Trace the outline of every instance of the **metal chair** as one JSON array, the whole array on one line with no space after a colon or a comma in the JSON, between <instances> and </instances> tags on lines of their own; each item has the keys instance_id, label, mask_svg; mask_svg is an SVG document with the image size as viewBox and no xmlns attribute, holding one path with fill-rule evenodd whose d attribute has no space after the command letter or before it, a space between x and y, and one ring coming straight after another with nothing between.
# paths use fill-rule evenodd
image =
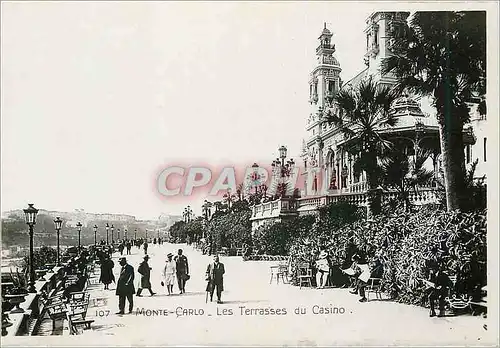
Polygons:
<instances>
[{"instance_id":1,"label":"metal chair","mask_svg":"<svg viewBox=\"0 0 500 348\"><path fill-rule=\"evenodd\" d=\"M312 280L313 276L312 274L312 270L310 267L309 263L303 263L298 266L297 273L297 277L299 284L299 288L301 288L303 283L305 284L312 288Z\"/></svg>"},{"instance_id":2,"label":"metal chair","mask_svg":"<svg viewBox=\"0 0 500 348\"><path fill-rule=\"evenodd\" d=\"M382 279L380 278L370 278L367 283L365 290L367 301L369 301L369 294L371 293L375 293L376 299L382 299L382 291L381 293L382 287Z\"/></svg>"}]
</instances>

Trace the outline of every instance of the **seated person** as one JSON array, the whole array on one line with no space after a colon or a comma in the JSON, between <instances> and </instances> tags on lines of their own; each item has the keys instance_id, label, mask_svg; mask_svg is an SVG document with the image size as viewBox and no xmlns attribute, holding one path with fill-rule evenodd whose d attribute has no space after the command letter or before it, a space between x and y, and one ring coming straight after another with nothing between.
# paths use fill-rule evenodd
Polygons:
<instances>
[{"instance_id":1,"label":"seated person","mask_svg":"<svg viewBox=\"0 0 500 348\"><path fill-rule=\"evenodd\" d=\"M345 273L355 278L356 280L356 284L354 288L351 293L355 294L359 292L360 297L359 302L366 302L367 300L365 294L365 290L367 282L370 277L371 273L368 265L360 262L360 257L358 254L354 254L351 259L353 262L350 268L344 270Z\"/></svg>"}]
</instances>

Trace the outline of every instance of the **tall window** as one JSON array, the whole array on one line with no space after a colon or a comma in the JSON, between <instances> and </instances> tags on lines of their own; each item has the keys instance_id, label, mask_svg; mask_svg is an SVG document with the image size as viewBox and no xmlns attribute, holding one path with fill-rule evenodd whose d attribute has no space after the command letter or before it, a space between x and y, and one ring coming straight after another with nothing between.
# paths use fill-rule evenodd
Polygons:
<instances>
[{"instance_id":1,"label":"tall window","mask_svg":"<svg viewBox=\"0 0 500 348\"><path fill-rule=\"evenodd\" d=\"M484 158L483 159L485 163L486 161L486 145L487 139L488 138L484 137L483 142L483 154Z\"/></svg>"},{"instance_id":2,"label":"tall window","mask_svg":"<svg viewBox=\"0 0 500 348\"><path fill-rule=\"evenodd\" d=\"M466 163L470 163L471 161L471 145L466 145Z\"/></svg>"}]
</instances>

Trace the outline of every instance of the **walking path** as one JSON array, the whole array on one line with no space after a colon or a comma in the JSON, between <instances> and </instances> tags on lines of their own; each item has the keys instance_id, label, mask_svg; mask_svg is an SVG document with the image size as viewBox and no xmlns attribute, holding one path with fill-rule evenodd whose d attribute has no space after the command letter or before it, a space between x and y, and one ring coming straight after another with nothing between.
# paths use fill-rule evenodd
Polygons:
<instances>
[{"instance_id":1,"label":"walking path","mask_svg":"<svg viewBox=\"0 0 500 348\"><path fill-rule=\"evenodd\" d=\"M60 346L81 345L89 346L118 345L134 346L141 345L304 345L478 345L494 344L495 340L483 326L488 320L481 317L465 316L438 318L429 318L427 309L393 302L371 300L367 303L359 303L357 296L349 294L348 289L319 289L301 288L283 284L269 284L269 267L272 262L242 261L241 257L220 257L226 269L223 299L224 304L205 303L205 269L211 258L185 245L162 244L150 246L149 251L153 290L159 294L150 297L148 292L143 292L143 297L134 297L134 313L117 316L118 301L115 291L116 285L105 291L102 284L88 286L92 299L96 299L93 307L89 307L87 317L96 320L90 329L77 336L26 337L26 341L19 340L19 345L32 345L31 340L36 339L36 344ZM186 285L186 294L168 296L160 285L162 268L168 252L175 253L180 246L189 260L191 278ZM132 254L126 257L136 271L144 255L142 250L132 247ZM120 268L118 261L119 253L113 256L115 263L114 273L117 279ZM327 309L337 314L324 314ZM140 276L136 273L136 285ZM299 314L295 314L295 308L299 308Z\"/></svg>"}]
</instances>

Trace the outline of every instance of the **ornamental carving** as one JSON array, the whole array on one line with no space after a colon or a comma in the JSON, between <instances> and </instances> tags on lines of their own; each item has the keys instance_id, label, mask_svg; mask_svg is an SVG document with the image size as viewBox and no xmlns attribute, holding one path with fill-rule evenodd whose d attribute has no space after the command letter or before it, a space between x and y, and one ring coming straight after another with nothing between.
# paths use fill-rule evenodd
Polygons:
<instances>
[{"instance_id":1,"label":"ornamental carving","mask_svg":"<svg viewBox=\"0 0 500 348\"><path fill-rule=\"evenodd\" d=\"M316 167L318 164L318 150L315 148L313 147L309 149L308 160L309 166L314 167Z\"/></svg>"},{"instance_id":2,"label":"ornamental carving","mask_svg":"<svg viewBox=\"0 0 500 348\"><path fill-rule=\"evenodd\" d=\"M308 118L307 123L309 124L315 121L315 117L313 113L311 113Z\"/></svg>"}]
</instances>

